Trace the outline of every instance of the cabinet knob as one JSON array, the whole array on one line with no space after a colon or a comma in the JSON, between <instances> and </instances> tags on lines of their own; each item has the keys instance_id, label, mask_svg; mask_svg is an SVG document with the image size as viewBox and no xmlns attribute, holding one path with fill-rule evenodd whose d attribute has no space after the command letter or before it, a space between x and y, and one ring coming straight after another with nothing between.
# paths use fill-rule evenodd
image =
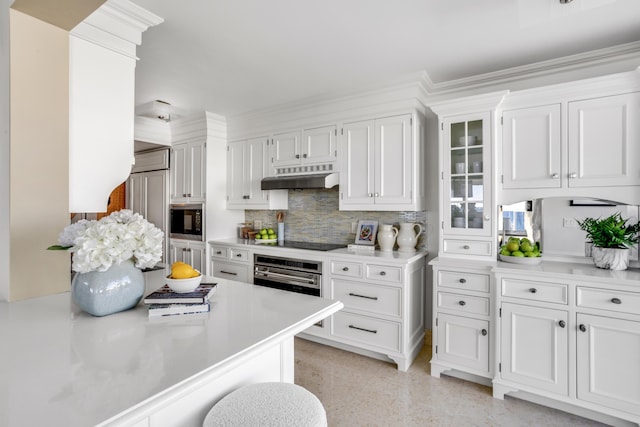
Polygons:
<instances>
[{"instance_id":1,"label":"cabinet knob","mask_svg":"<svg viewBox=\"0 0 640 427\"><path fill-rule=\"evenodd\" d=\"M243 254L240 253L236 254L236 257L242 257L242 255Z\"/></svg>"},{"instance_id":2,"label":"cabinet knob","mask_svg":"<svg viewBox=\"0 0 640 427\"><path fill-rule=\"evenodd\" d=\"M537 289L535 288L531 288L530 287L529 292L534 293L538 292L537 291Z\"/></svg>"},{"instance_id":3,"label":"cabinet knob","mask_svg":"<svg viewBox=\"0 0 640 427\"><path fill-rule=\"evenodd\" d=\"M470 249L470 246L469 245L465 245L464 244L463 249L468 250Z\"/></svg>"},{"instance_id":4,"label":"cabinet knob","mask_svg":"<svg viewBox=\"0 0 640 427\"><path fill-rule=\"evenodd\" d=\"M586 332L586 326L584 324L580 324L579 326L579 330L583 332Z\"/></svg>"},{"instance_id":5,"label":"cabinet knob","mask_svg":"<svg viewBox=\"0 0 640 427\"><path fill-rule=\"evenodd\" d=\"M565 328L566 324L566 322L562 320L560 320L559 323L558 323L561 328Z\"/></svg>"},{"instance_id":6,"label":"cabinet knob","mask_svg":"<svg viewBox=\"0 0 640 427\"><path fill-rule=\"evenodd\" d=\"M187 197L192 197L191 193L189 193L188 192Z\"/></svg>"},{"instance_id":7,"label":"cabinet knob","mask_svg":"<svg viewBox=\"0 0 640 427\"><path fill-rule=\"evenodd\" d=\"M298 155L297 153L295 156L296 159L299 159L300 157L299 153Z\"/></svg>"},{"instance_id":8,"label":"cabinet knob","mask_svg":"<svg viewBox=\"0 0 640 427\"><path fill-rule=\"evenodd\" d=\"M343 267L343 269L342 270L346 272L347 271L349 271L349 268L347 267Z\"/></svg>"},{"instance_id":9,"label":"cabinet knob","mask_svg":"<svg viewBox=\"0 0 640 427\"><path fill-rule=\"evenodd\" d=\"M368 197L373 197L373 193L368 193Z\"/></svg>"},{"instance_id":10,"label":"cabinet knob","mask_svg":"<svg viewBox=\"0 0 640 427\"><path fill-rule=\"evenodd\" d=\"M485 336L489 333L488 332L486 329L482 329L481 332L482 335Z\"/></svg>"},{"instance_id":11,"label":"cabinet knob","mask_svg":"<svg viewBox=\"0 0 640 427\"><path fill-rule=\"evenodd\" d=\"M307 153L303 154L303 158L307 158L307 154L305 154Z\"/></svg>"},{"instance_id":12,"label":"cabinet knob","mask_svg":"<svg viewBox=\"0 0 640 427\"><path fill-rule=\"evenodd\" d=\"M379 197L379 193L375 192L377 193L374 193L374 197Z\"/></svg>"},{"instance_id":13,"label":"cabinet knob","mask_svg":"<svg viewBox=\"0 0 640 427\"><path fill-rule=\"evenodd\" d=\"M461 279L460 277L459 282L464 284L465 282L466 284L466 279L462 278Z\"/></svg>"},{"instance_id":14,"label":"cabinet knob","mask_svg":"<svg viewBox=\"0 0 640 427\"><path fill-rule=\"evenodd\" d=\"M560 176L559 173L552 173L551 176L552 179L559 179Z\"/></svg>"},{"instance_id":15,"label":"cabinet knob","mask_svg":"<svg viewBox=\"0 0 640 427\"><path fill-rule=\"evenodd\" d=\"M385 271L381 271L380 274L381 276L385 276L386 274L386 272Z\"/></svg>"},{"instance_id":16,"label":"cabinet knob","mask_svg":"<svg viewBox=\"0 0 640 427\"><path fill-rule=\"evenodd\" d=\"M217 251L216 253L217 255L221 255L223 253L221 251Z\"/></svg>"},{"instance_id":17,"label":"cabinet knob","mask_svg":"<svg viewBox=\"0 0 640 427\"><path fill-rule=\"evenodd\" d=\"M462 300L460 302L459 300L459 305L461 306L465 306L466 304L466 302Z\"/></svg>"},{"instance_id":18,"label":"cabinet knob","mask_svg":"<svg viewBox=\"0 0 640 427\"><path fill-rule=\"evenodd\" d=\"M573 179L577 178L577 173L573 172L571 173L569 173L568 177Z\"/></svg>"},{"instance_id":19,"label":"cabinet knob","mask_svg":"<svg viewBox=\"0 0 640 427\"><path fill-rule=\"evenodd\" d=\"M613 298L612 297L611 302L615 304L620 304L622 303L621 299L617 298Z\"/></svg>"}]
</instances>

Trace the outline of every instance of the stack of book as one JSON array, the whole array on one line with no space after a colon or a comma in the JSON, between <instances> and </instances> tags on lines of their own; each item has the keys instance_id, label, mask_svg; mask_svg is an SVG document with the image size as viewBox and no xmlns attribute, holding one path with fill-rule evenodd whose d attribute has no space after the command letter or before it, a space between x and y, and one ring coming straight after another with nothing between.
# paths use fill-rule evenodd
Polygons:
<instances>
[{"instance_id":1,"label":"stack of book","mask_svg":"<svg viewBox=\"0 0 640 427\"><path fill-rule=\"evenodd\" d=\"M149 317L177 315L210 312L210 297L214 294L217 289L217 283L201 283L193 292L179 293L173 291L167 284L150 294L144 299L144 303L148 305L148 313Z\"/></svg>"}]
</instances>

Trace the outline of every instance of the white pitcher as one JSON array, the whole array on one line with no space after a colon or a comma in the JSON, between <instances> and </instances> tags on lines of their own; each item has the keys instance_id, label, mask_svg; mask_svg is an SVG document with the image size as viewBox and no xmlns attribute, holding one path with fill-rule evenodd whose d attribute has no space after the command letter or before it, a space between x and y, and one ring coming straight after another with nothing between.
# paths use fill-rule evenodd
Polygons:
<instances>
[{"instance_id":1,"label":"white pitcher","mask_svg":"<svg viewBox=\"0 0 640 427\"><path fill-rule=\"evenodd\" d=\"M418 237L423 230L422 226L417 223L401 223L399 232L397 238L397 243L399 247L398 252L415 252L415 246L416 246ZM416 226L418 230L416 233Z\"/></svg>"},{"instance_id":2,"label":"white pitcher","mask_svg":"<svg viewBox=\"0 0 640 427\"><path fill-rule=\"evenodd\" d=\"M382 251L388 252L393 250L398 232L397 228L390 224L381 224L377 237L380 249Z\"/></svg>"}]
</instances>

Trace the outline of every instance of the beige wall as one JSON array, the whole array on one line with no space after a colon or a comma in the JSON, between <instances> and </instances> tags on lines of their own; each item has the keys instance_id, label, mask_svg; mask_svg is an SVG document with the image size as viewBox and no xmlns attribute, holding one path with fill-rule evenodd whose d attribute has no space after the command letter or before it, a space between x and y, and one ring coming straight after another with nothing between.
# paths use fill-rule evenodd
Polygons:
<instances>
[{"instance_id":1,"label":"beige wall","mask_svg":"<svg viewBox=\"0 0 640 427\"><path fill-rule=\"evenodd\" d=\"M10 155L9 220L10 224L9 249L9 289L7 300L12 301L69 290L70 274L69 255L64 252L45 250L48 246L57 242L57 237L62 228L69 223L68 202L68 133L69 107L68 103L69 47L68 32L15 10L10 10Z\"/></svg>"}]
</instances>

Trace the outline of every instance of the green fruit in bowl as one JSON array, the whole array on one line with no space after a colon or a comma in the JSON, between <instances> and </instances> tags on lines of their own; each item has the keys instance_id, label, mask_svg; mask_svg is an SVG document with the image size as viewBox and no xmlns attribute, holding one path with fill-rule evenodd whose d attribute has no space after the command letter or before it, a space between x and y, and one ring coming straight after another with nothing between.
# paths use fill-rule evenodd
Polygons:
<instances>
[{"instance_id":1,"label":"green fruit in bowl","mask_svg":"<svg viewBox=\"0 0 640 427\"><path fill-rule=\"evenodd\" d=\"M511 254L511 253L508 249L504 248L502 248L500 252L501 255L506 256L510 256Z\"/></svg>"},{"instance_id":2,"label":"green fruit in bowl","mask_svg":"<svg viewBox=\"0 0 640 427\"><path fill-rule=\"evenodd\" d=\"M519 243L517 241L511 240L506 244L506 249L510 251L511 252L519 251L520 247Z\"/></svg>"},{"instance_id":3,"label":"green fruit in bowl","mask_svg":"<svg viewBox=\"0 0 640 427\"><path fill-rule=\"evenodd\" d=\"M530 241L526 240L527 241L523 240L520 244L520 251L521 251L525 253L530 252L533 250L533 246Z\"/></svg>"},{"instance_id":4,"label":"green fruit in bowl","mask_svg":"<svg viewBox=\"0 0 640 427\"><path fill-rule=\"evenodd\" d=\"M525 255L524 253L518 250L511 252L511 256L516 257L524 257Z\"/></svg>"},{"instance_id":5,"label":"green fruit in bowl","mask_svg":"<svg viewBox=\"0 0 640 427\"><path fill-rule=\"evenodd\" d=\"M262 239L262 235L260 234L256 234L255 237L255 239L259 240Z\"/></svg>"},{"instance_id":6,"label":"green fruit in bowl","mask_svg":"<svg viewBox=\"0 0 640 427\"><path fill-rule=\"evenodd\" d=\"M268 233L267 229L266 228L262 228L260 231L260 235L267 235Z\"/></svg>"}]
</instances>

